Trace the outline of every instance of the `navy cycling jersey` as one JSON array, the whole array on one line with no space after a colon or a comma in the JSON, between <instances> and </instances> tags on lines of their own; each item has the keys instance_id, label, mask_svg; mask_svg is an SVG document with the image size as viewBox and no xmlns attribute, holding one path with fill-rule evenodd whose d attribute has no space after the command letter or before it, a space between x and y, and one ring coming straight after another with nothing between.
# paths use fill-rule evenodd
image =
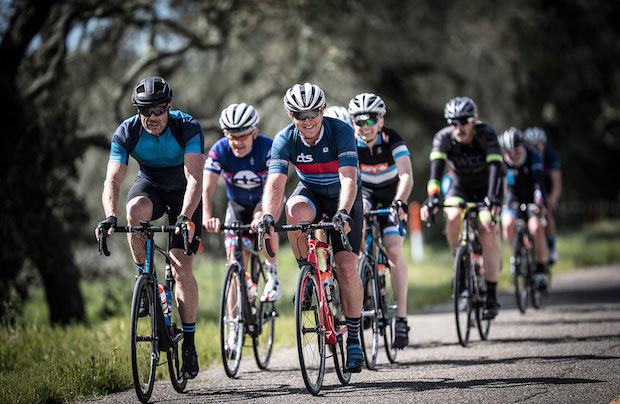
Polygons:
<instances>
[{"instance_id":1,"label":"navy cycling jersey","mask_svg":"<svg viewBox=\"0 0 620 404\"><path fill-rule=\"evenodd\" d=\"M204 153L203 143L204 139L203 131L199 123L191 116L180 111L170 111L167 129L159 136L153 136L144 129L137 114L121 123L116 130L112 139L109 161L121 163L127 165L129 154L138 161L140 168L138 175L163 191L170 192L184 190L187 182L184 172L184 154L189 153Z\"/></svg>"},{"instance_id":2,"label":"navy cycling jersey","mask_svg":"<svg viewBox=\"0 0 620 404\"><path fill-rule=\"evenodd\" d=\"M561 166L559 157L557 153L554 149L547 145L545 145L542 158L543 162L544 169L544 176L545 188L548 193L550 193L553 187L552 171L561 171Z\"/></svg>"},{"instance_id":3,"label":"navy cycling jersey","mask_svg":"<svg viewBox=\"0 0 620 404\"><path fill-rule=\"evenodd\" d=\"M225 181L228 199L245 206L254 206L261 200L264 184L266 180L271 153L272 139L259 134L254 141L251 150L246 156L239 158L234 155L227 138L220 139L213 145L208 154L204 169L215 174L221 174Z\"/></svg>"},{"instance_id":4,"label":"navy cycling jersey","mask_svg":"<svg viewBox=\"0 0 620 404\"><path fill-rule=\"evenodd\" d=\"M542 180L543 164L539 154L535 149L530 148L526 148L523 153L522 160L519 165L511 163L506 157L504 160L506 165L507 171L506 177L507 191L505 198L506 204L510 201L517 201L523 203L534 203L533 193L537 186L542 187Z\"/></svg>"},{"instance_id":5,"label":"navy cycling jersey","mask_svg":"<svg viewBox=\"0 0 620 404\"><path fill-rule=\"evenodd\" d=\"M338 171L340 167L349 166L358 167L358 155L353 130L349 125L337 119L324 117L320 136L314 146L310 146L303 138L293 124L288 125L277 134L273 142L272 157L269 166L269 174L278 173L287 174L289 161L294 165L299 179L303 185L316 194L330 198L338 198L340 191L340 181ZM358 189L361 184L361 180L358 169Z\"/></svg>"},{"instance_id":6,"label":"navy cycling jersey","mask_svg":"<svg viewBox=\"0 0 620 404\"><path fill-rule=\"evenodd\" d=\"M389 186L398 182L398 173L395 161L399 156L409 156L410 153L401 136L394 130L384 127L374 146L370 149L359 136L357 139L357 147L363 187L376 189Z\"/></svg>"},{"instance_id":7,"label":"navy cycling jersey","mask_svg":"<svg viewBox=\"0 0 620 404\"><path fill-rule=\"evenodd\" d=\"M449 126L442 129L434 136L430 157L431 163L435 160L447 160L448 166L452 173L452 182L466 189L479 188L489 183L489 164L493 163L502 164L501 150L495 130L490 126L481 122L476 122L474 129L474 137L471 143L467 144L459 142L453 138L453 127ZM431 181L435 183L436 191L440 190L439 182L443 173L443 165L441 172L434 173L431 169Z\"/></svg>"}]
</instances>

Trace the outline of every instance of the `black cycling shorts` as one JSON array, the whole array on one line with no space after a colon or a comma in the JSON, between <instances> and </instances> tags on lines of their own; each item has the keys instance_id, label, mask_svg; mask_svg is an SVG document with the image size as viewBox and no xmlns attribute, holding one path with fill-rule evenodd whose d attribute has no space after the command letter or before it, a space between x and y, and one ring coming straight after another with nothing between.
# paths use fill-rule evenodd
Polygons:
<instances>
[{"instance_id":1,"label":"black cycling shorts","mask_svg":"<svg viewBox=\"0 0 620 404\"><path fill-rule=\"evenodd\" d=\"M169 207L168 220L169 225L174 225L182 208L185 190L174 192L165 192L155 186L147 180L141 177L137 177L127 196L127 203L134 198L140 196L147 197L153 203L153 212L152 216L149 220L156 220L162 217L166 212ZM202 225L202 202L200 202L191 219L195 226L195 232L193 240L190 244L190 250L196 254L201 239ZM181 234L172 234L170 248L177 248L184 249L183 239Z\"/></svg>"},{"instance_id":2,"label":"black cycling shorts","mask_svg":"<svg viewBox=\"0 0 620 404\"><path fill-rule=\"evenodd\" d=\"M385 187L373 189L371 188L362 187L362 192L365 209L370 210L384 208L389 208L393 201L396 194L398 182ZM399 221L397 215L389 215L387 216L379 216L378 220L381 230L389 229L389 233L398 233Z\"/></svg>"},{"instance_id":3,"label":"black cycling shorts","mask_svg":"<svg viewBox=\"0 0 620 404\"><path fill-rule=\"evenodd\" d=\"M290 196L289 201L296 196L304 197L313 209L315 214L313 223L317 223L321 221L325 213L331 218L338 211L338 202L339 198L329 198L316 194L307 188L300 182ZM353 206L350 213L353 223L351 227L351 231L347 235L352 248L352 252L358 255L361 245L363 216L363 207L361 193L361 189L359 189ZM337 230L328 230L330 236L334 254L341 251L346 251L343 246L340 234Z\"/></svg>"},{"instance_id":4,"label":"black cycling shorts","mask_svg":"<svg viewBox=\"0 0 620 404\"><path fill-rule=\"evenodd\" d=\"M226 211L224 223L229 224L236 221L242 224L251 224L253 217L254 210L256 209L256 206L251 206L243 205L233 200L229 200ZM234 237L234 232L229 230L225 231L225 238ZM249 231L242 232L243 236L251 238Z\"/></svg>"}]
</instances>

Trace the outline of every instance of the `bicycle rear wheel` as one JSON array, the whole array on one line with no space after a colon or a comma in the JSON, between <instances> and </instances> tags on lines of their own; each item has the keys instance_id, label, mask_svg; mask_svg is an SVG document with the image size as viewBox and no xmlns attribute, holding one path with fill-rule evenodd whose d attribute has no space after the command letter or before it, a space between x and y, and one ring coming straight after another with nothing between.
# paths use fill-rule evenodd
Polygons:
<instances>
[{"instance_id":1,"label":"bicycle rear wheel","mask_svg":"<svg viewBox=\"0 0 620 404\"><path fill-rule=\"evenodd\" d=\"M342 385L347 385L350 381L351 377L351 373L346 371L346 356L344 346L345 333L337 337L336 345L330 345L331 352L333 357L334 364L338 379ZM335 331L338 332L344 327L346 327L346 319L343 312L340 300L340 292L337 280L335 280L333 290L331 291L332 297L331 309L332 311Z\"/></svg>"},{"instance_id":2,"label":"bicycle rear wheel","mask_svg":"<svg viewBox=\"0 0 620 404\"><path fill-rule=\"evenodd\" d=\"M256 309L255 319L258 329L252 337L254 355L257 365L261 369L266 369L268 365L272 351L274 339L275 326L275 322L277 314L274 302L262 302L258 301L258 307L253 306L252 310ZM263 266L257 258L253 257L254 267L252 273L253 278L257 286L259 292L263 290L267 281Z\"/></svg>"},{"instance_id":3,"label":"bicycle rear wheel","mask_svg":"<svg viewBox=\"0 0 620 404\"><path fill-rule=\"evenodd\" d=\"M322 385L325 369L325 333L323 326L321 308L318 296L318 288L316 271L311 265L306 265L300 270L295 298L296 339L299 359L302 376L307 389L313 395L318 395Z\"/></svg>"},{"instance_id":4,"label":"bicycle rear wheel","mask_svg":"<svg viewBox=\"0 0 620 404\"><path fill-rule=\"evenodd\" d=\"M378 284L379 288L378 293L379 298L380 316L379 320L381 328L383 326L384 345L388 359L392 363L396 363L396 361L398 350L393 347L393 343L395 335L395 320L397 309L397 305L392 287L391 270L387 264L383 274L378 274Z\"/></svg>"},{"instance_id":5,"label":"bicycle rear wheel","mask_svg":"<svg viewBox=\"0 0 620 404\"><path fill-rule=\"evenodd\" d=\"M454 305L457 333L460 344L465 347L468 345L471 326L472 328L472 306L471 267L470 252L468 246L459 246L456 251L455 257L454 278L453 283Z\"/></svg>"},{"instance_id":6,"label":"bicycle rear wheel","mask_svg":"<svg viewBox=\"0 0 620 404\"><path fill-rule=\"evenodd\" d=\"M155 299L152 280L148 275L143 274L138 276L134 290L132 302L131 317L131 357L132 371L135 390L138 397L141 402L148 402L152 392L155 380L156 367L158 365L159 353L157 341L156 317L157 313L155 304L159 304L159 299ZM140 310L141 301L143 306Z\"/></svg>"},{"instance_id":7,"label":"bicycle rear wheel","mask_svg":"<svg viewBox=\"0 0 620 404\"><path fill-rule=\"evenodd\" d=\"M379 312L377 292L376 279L373 275L375 270L368 257L364 256L360 261L359 270L364 293L361 324L362 328L360 335L361 345L364 352L365 361L367 368L371 370L375 368L378 353L379 341L379 331L378 316Z\"/></svg>"},{"instance_id":8,"label":"bicycle rear wheel","mask_svg":"<svg viewBox=\"0 0 620 404\"><path fill-rule=\"evenodd\" d=\"M238 264L229 264L224 280L221 294L220 311L220 343L221 353L224 369L228 377L234 378L239 368L241 359L244 335L243 312L243 300L242 287L245 287L245 277L240 279Z\"/></svg>"},{"instance_id":9,"label":"bicycle rear wheel","mask_svg":"<svg viewBox=\"0 0 620 404\"><path fill-rule=\"evenodd\" d=\"M523 252L522 234L520 232L515 235L513 250L513 255L511 258L511 272L515 288L515 297L517 306L521 313L525 313L527 309L528 295L528 277L525 265L526 265L527 256Z\"/></svg>"}]
</instances>

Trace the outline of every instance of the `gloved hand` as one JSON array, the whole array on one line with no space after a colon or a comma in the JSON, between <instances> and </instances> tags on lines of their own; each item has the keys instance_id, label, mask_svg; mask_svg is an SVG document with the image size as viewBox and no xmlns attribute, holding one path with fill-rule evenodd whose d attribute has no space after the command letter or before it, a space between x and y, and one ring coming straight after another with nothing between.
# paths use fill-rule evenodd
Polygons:
<instances>
[{"instance_id":1,"label":"gloved hand","mask_svg":"<svg viewBox=\"0 0 620 404\"><path fill-rule=\"evenodd\" d=\"M353 219L349 216L348 212L344 209L340 209L334 215L332 219L333 222L336 223L342 222L345 223L344 229L345 233L349 232L354 223ZM349 228L347 230L347 223Z\"/></svg>"},{"instance_id":2,"label":"gloved hand","mask_svg":"<svg viewBox=\"0 0 620 404\"><path fill-rule=\"evenodd\" d=\"M175 234L177 234L181 233L182 228L181 227L184 223L187 227L188 233L188 239L190 243L192 241L195 230L195 225L191 220L191 219L184 215L179 215L175 224Z\"/></svg>"},{"instance_id":3,"label":"gloved hand","mask_svg":"<svg viewBox=\"0 0 620 404\"><path fill-rule=\"evenodd\" d=\"M257 231L260 232L264 233L267 238L271 233L271 229L275 227L275 221L272 215L268 214L264 214L262 218L258 223L257 227Z\"/></svg>"},{"instance_id":4,"label":"gloved hand","mask_svg":"<svg viewBox=\"0 0 620 404\"><path fill-rule=\"evenodd\" d=\"M99 222L95 230L95 234L98 240L100 231L106 232L108 237L112 232L111 230L116 227L117 223L117 218L114 216L108 216L107 218L102 221Z\"/></svg>"}]
</instances>

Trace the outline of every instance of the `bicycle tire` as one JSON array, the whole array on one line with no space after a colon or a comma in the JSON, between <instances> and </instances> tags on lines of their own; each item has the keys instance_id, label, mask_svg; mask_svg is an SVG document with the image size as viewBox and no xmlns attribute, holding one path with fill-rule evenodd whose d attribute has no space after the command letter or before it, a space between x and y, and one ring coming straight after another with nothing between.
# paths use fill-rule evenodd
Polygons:
<instances>
[{"instance_id":1,"label":"bicycle tire","mask_svg":"<svg viewBox=\"0 0 620 404\"><path fill-rule=\"evenodd\" d=\"M304 383L308 391L313 395L318 395L322 386L325 370L325 330L324 330L320 303L318 299L318 287L316 271L311 265L304 265L299 273L295 298L295 312L296 338L300 367Z\"/></svg>"},{"instance_id":2,"label":"bicycle tire","mask_svg":"<svg viewBox=\"0 0 620 404\"><path fill-rule=\"evenodd\" d=\"M533 275L536 267L535 261L534 250L534 239L529 235L530 239L530 248L526 250L525 254L527 258L528 272L531 280L529 284L530 294L530 298L532 305L536 310L540 309L542 305L543 295L543 291L534 287L533 279Z\"/></svg>"},{"instance_id":3,"label":"bicycle tire","mask_svg":"<svg viewBox=\"0 0 620 404\"><path fill-rule=\"evenodd\" d=\"M527 258L523 253L523 241L522 243L523 235L521 231L516 233L513 243L513 255L511 258L511 272L515 289L515 296L517 307L522 314L526 313L528 301L529 290L527 269L524 266L524 262Z\"/></svg>"},{"instance_id":4,"label":"bicycle tire","mask_svg":"<svg viewBox=\"0 0 620 404\"><path fill-rule=\"evenodd\" d=\"M457 334L459 342L464 348L469 344L470 331L472 326L472 313L471 270L470 251L468 246L460 246L457 248L455 256L453 288L454 300L454 306Z\"/></svg>"},{"instance_id":5,"label":"bicycle tire","mask_svg":"<svg viewBox=\"0 0 620 404\"><path fill-rule=\"evenodd\" d=\"M258 307L252 304L252 310L256 310L255 314L255 321L257 328L252 336L253 348L254 355L257 366L262 370L266 369L269 363L273 347L275 329L276 311L275 302L262 302L258 301ZM266 283L266 278L263 265L256 257L252 257L253 266L252 275L256 282L258 291L262 291Z\"/></svg>"},{"instance_id":6,"label":"bicycle tire","mask_svg":"<svg viewBox=\"0 0 620 404\"><path fill-rule=\"evenodd\" d=\"M351 373L346 370L346 355L344 347L344 338L345 334L344 334L337 338L336 344L330 346L331 351L337 376L342 385L348 385L351 378ZM337 332L346 326L346 318L345 318L340 300L340 289L336 278L334 281L334 286L332 291L332 298L331 309L333 314L335 331Z\"/></svg>"},{"instance_id":7,"label":"bicycle tire","mask_svg":"<svg viewBox=\"0 0 620 404\"><path fill-rule=\"evenodd\" d=\"M244 323L243 300L244 296L242 288L245 288L245 277L240 278L239 269L237 264L229 264L224 280L221 294L220 311L220 348L223 366L226 373L229 378L234 378L238 371L240 364L242 353L244 334Z\"/></svg>"},{"instance_id":8,"label":"bicycle tire","mask_svg":"<svg viewBox=\"0 0 620 404\"><path fill-rule=\"evenodd\" d=\"M155 299L153 281L148 275L142 274L138 276L135 286L132 300L131 317L131 358L132 372L135 390L139 400L144 403L148 402L152 393L155 381L156 370L159 358L159 352L157 340L156 304L159 304L159 298ZM140 314L140 303L143 298L144 295L148 302L148 309L146 315L144 308Z\"/></svg>"},{"instance_id":9,"label":"bicycle tire","mask_svg":"<svg viewBox=\"0 0 620 404\"><path fill-rule=\"evenodd\" d=\"M364 354L366 366L369 370L375 369L379 346L379 308L377 292L376 278L374 274L375 269L367 256L363 256L360 262L359 268L359 272L362 283L364 294L363 306L362 311L360 341Z\"/></svg>"},{"instance_id":10,"label":"bicycle tire","mask_svg":"<svg viewBox=\"0 0 620 404\"><path fill-rule=\"evenodd\" d=\"M476 289L474 299L475 313L476 323L480 338L484 341L488 339L491 323L491 319L484 319L482 313L483 315L484 304L486 300L482 300L480 296L480 292L479 288L474 288ZM477 281L471 278L473 282ZM470 281L470 285L474 286L473 285Z\"/></svg>"},{"instance_id":11,"label":"bicycle tire","mask_svg":"<svg viewBox=\"0 0 620 404\"><path fill-rule=\"evenodd\" d=\"M181 376L180 368L181 369L179 353L179 343L183 339L177 339L176 337L183 334L182 330L175 326L181 322L176 301L174 297L174 282L169 281L168 286L172 293L172 304L173 310L171 326L169 328L170 332L175 333L172 337L173 341L172 345L167 352L167 357L168 367L171 383L176 392L183 393L184 391L188 380Z\"/></svg>"},{"instance_id":12,"label":"bicycle tire","mask_svg":"<svg viewBox=\"0 0 620 404\"><path fill-rule=\"evenodd\" d=\"M378 280L377 285L379 289L376 293L379 297L380 316L379 323L383 329L384 345L387 357L390 363L396 363L397 359L398 350L392 346L395 336L395 320L397 309L394 293L392 288L391 273L392 272L386 259L386 267L384 272L382 275L378 275Z\"/></svg>"}]
</instances>

